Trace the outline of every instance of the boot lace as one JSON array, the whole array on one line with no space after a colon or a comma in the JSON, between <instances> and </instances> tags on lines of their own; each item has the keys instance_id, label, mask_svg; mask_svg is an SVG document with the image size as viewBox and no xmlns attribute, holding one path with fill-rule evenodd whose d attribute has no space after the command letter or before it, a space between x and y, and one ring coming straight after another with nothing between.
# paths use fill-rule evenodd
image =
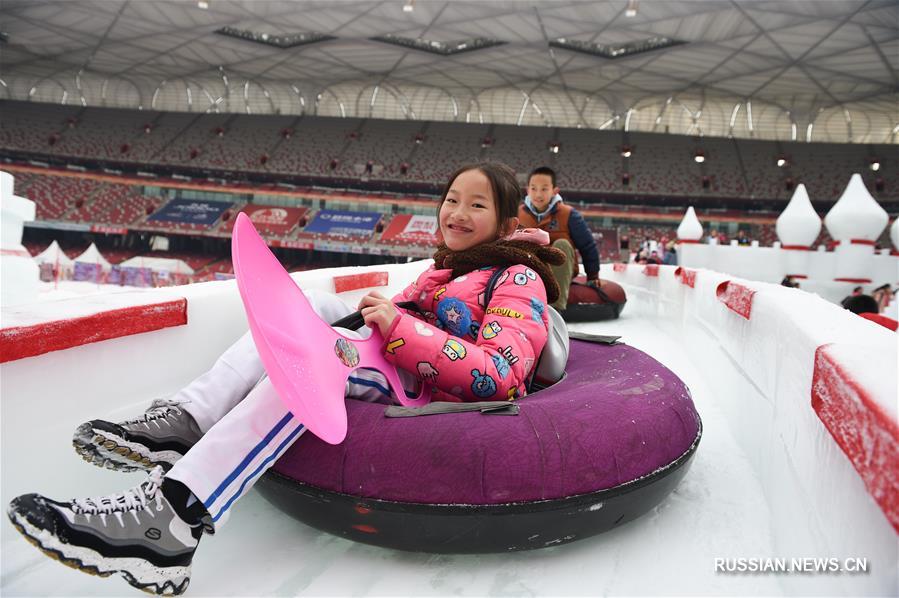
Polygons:
<instances>
[{"instance_id":1,"label":"boot lace","mask_svg":"<svg viewBox=\"0 0 899 598\"><path fill-rule=\"evenodd\" d=\"M134 419L125 421L122 425L146 424L161 419L165 419L172 415L179 415L183 412L180 406L184 402L168 399L154 399L150 407L140 416Z\"/></svg>"},{"instance_id":2,"label":"boot lace","mask_svg":"<svg viewBox=\"0 0 899 598\"><path fill-rule=\"evenodd\" d=\"M74 499L71 504L73 512L86 515L105 515L130 511L138 511L143 510L155 500L157 510L161 510L163 506L163 496L160 489L163 477L163 471L161 467L156 467L150 472L147 480L138 486L118 494L81 499Z\"/></svg>"}]
</instances>

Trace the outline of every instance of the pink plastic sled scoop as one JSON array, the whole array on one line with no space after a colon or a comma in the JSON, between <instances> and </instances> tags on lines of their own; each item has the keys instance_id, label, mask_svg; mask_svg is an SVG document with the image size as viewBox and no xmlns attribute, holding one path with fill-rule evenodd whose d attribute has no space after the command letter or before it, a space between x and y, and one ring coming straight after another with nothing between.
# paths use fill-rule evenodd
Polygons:
<instances>
[{"instance_id":1,"label":"pink plastic sled scoop","mask_svg":"<svg viewBox=\"0 0 899 598\"><path fill-rule=\"evenodd\" d=\"M377 329L365 340L350 339L340 334L317 315L303 293L268 248L245 213L240 213L235 222L232 239L232 258L238 286L244 305L253 339L270 380L285 405L314 435L331 444L340 444L347 434L347 416L344 401L346 381L351 372L362 367L377 369L386 376L393 390L404 405L417 407L430 401L430 388L422 384L422 392L415 400L406 397L395 368L383 358L383 339Z\"/></svg>"}]
</instances>

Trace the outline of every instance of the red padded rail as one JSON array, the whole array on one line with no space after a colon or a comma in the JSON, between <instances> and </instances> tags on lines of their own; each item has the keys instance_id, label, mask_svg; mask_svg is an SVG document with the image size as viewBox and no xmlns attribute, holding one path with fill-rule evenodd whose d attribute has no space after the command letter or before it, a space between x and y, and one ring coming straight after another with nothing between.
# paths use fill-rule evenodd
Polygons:
<instances>
[{"instance_id":1,"label":"red padded rail","mask_svg":"<svg viewBox=\"0 0 899 598\"><path fill-rule=\"evenodd\" d=\"M691 288L695 288L695 284L696 276L697 272L683 267L678 267L674 273L675 277L679 279L681 283Z\"/></svg>"},{"instance_id":2,"label":"red padded rail","mask_svg":"<svg viewBox=\"0 0 899 598\"><path fill-rule=\"evenodd\" d=\"M724 281L717 286L716 293L718 299L731 310L747 320L751 319L751 314L753 299L756 291L746 286L728 281Z\"/></svg>"},{"instance_id":3,"label":"red padded rail","mask_svg":"<svg viewBox=\"0 0 899 598\"><path fill-rule=\"evenodd\" d=\"M376 271L357 274L334 277L335 292L338 293L370 287L381 286L387 286L389 279L389 273L385 271Z\"/></svg>"},{"instance_id":4,"label":"red padded rail","mask_svg":"<svg viewBox=\"0 0 899 598\"><path fill-rule=\"evenodd\" d=\"M895 530L899 533L899 426L870 396L845 367L828 351L831 345L822 345L816 349L811 392L811 404L817 415L860 475L868 491L881 508Z\"/></svg>"},{"instance_id":5,"label":"red padded rail","mask_svg":"<svg viewBox=\"0 0 899 598\"><path fill-rule=\"evenodd\" d=\"M0 363L12 361L95 342L187 324L187 300L182 298L161 303L135 306L105 311L85 316L45 322L33 325L0 329Z\"/></svg>"}]
</instances>

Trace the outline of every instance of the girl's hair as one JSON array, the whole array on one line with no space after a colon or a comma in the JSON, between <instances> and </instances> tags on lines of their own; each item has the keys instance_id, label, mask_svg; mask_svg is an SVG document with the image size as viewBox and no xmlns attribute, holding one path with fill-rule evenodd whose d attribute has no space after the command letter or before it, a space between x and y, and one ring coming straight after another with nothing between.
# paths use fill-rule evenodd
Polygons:
<instances>
[{"instance_id":1,"label":"girl's hair","mask_svg":"<svg viewBox=\"0 0 899 598\"><path fill-rule=\"evenodd\" d=\"M514 171L507 165L496 162L482 162L463 165L451 175L446 185L437 208L438 218L440 210L453 183L458 176L470 170L478 170L487 177L494 197L494 204L497 218L498 230L500 230L506 221L517 216L519 204L522 197L522 192Z\"/></svg>"}]
</instances>

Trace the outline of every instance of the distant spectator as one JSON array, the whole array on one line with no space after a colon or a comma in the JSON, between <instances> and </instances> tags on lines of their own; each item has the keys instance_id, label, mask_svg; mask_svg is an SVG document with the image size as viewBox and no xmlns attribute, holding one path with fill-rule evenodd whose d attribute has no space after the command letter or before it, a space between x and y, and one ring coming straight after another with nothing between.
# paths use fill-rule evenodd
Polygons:
<instances>
[{"instance_id":1,"label":"distant spectator","mask_svg":"<svg viewBox=\"0 0 899 598\"><path fill-rule=\"evenodd\" d=\"M889 284L885 284L873 290L871 294L873 298L877 301L879 308L878 313L883 313L887 308L893 299L894 293Z\"/></svg>"},{"instance_id":2,"label":"distant spectator","mask_svg":"<svg viewBox=\"0 0 899 598\"><path fill-rule=\"evenodd\" d=\"M548 167L538 167L530 173L528 183L528 194L519 208L518 217L523 228L539 228L548 232L553 246L563 251L567 257L566 263L552 269L560 288L559 300L552 304L557 310L563 310L567 307L569 289L572 278L579 272L578 261L575 251L575 247L583 260L588 285L599 287L598 275L600 262L598 249L592 234L580 212L565 203L559 193L560 189L556 185L556 172Z\"/></svg>"},{"instance_id":3,"label":"distant spectator","mask_svg":"<svg viewBox=\"0 0 899 598\"><path fill-rule=\"evenodd\" d=\"M847 296L841 303L844 308L868 320L881 325L895 332L899 324L896 320L883 315L878 312L880 306L877 301L873 296L862 294ZM889 285L885 285L887 291L889 291ZM882 286L875 290L883 290Z\"/></svg>"},{"instance_id":4,"label":"distant spectator","mask_svg":"<svg viewBox=\"0 0 899 598\"><path fill-rule=\"evenodd\" d=\"M676 243L673 241L669 241L665 247L666 251L664 255L663 263L667 265L677 266L678 262L676 250Z\"/></svg>"},{"instance_id":5,"label":"distant spectator","mask_svg":"<svg viewBox=\"0 0 899 598\"><path fill-rule=\"evenodd\" d=\"M751 243L746 231L744 229L740 229L737 235L737 239L738 245L743 246L749 246Z\"/></svg>"},{"instance_id":6,"label":"distant spectator","mask_svg":"<svg viewBox=\"0 0 899 598\"><path fill-rule=\"evenodd\" d=\"M799 288L799 284L792 276L788 275L781 280L781 285L790 288Z\"/></svg>"},{"instance_id":7,"label":"distant spectator","mask_svg":"<svg viewBox=\"0 0 899 598\"><path fill-rule=\"evenodd\" d=\"M707 239L707 243L711 245L720 243L719 237L717 229L713 228L710 231Z\"/></svg>"},{"instance_id":8,"label":"distant spectator","mask_svg":"<svg viewBox=\"0 0 899 598\"><path fill-rule=\"evenodd\" d=\"M872 296L863 294L851 295L845 298L841 301L841 305L846 309L856 314L869 313L877 314L879 309L877 301Z\"/></svg>"}]
</instances>

